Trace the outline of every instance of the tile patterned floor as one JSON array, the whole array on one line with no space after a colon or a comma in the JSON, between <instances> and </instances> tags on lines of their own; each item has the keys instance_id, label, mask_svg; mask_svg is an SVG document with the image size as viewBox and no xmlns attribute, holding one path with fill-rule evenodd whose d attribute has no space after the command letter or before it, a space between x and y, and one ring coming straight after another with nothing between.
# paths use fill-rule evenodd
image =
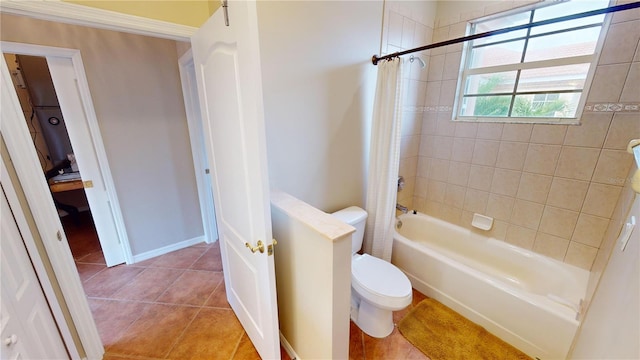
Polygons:
<instances>
[{"instance_id":1,"label":"tile patterned floor","mask_svg":"<svg viewBox=\"0 0 640 360\"><path fill-rule=\"evenodd\" d=\"M95 320L106 351L105 360L204 359L259 359L258 355L226 300L219 247L217 243L209 245L203 243L138 263L107 268L90 219L86 218L81 223L63 222L75 261ZM351 322L350 337L350 359L429 359L404 339L397 329L387 338L377 339L365 334ZM405 310L394 313L394 321L399 321L410 308L425 297L415 290L413 304ZM282 359L289 359L288 355L282 350Z\"/></svg>"}]
</instances>

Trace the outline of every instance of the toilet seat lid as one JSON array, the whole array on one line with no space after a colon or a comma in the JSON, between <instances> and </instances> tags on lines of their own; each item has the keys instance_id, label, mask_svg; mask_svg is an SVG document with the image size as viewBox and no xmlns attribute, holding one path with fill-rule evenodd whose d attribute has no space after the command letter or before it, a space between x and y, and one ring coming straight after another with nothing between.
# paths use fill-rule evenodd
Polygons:
<instances>
[{"instance_id":1,"label":"toilet seat lid","mask_svg":"<svg viewBox=\"0 0 640 360\"><path fill-rule=\"evenodd\" d=\"M411 283L405 274L392 264L381 259L365 254L364 255L355 257L352 262L352 281L373 294L386 297L406 297L412 293Z\"/></svg>"}]
</instances>

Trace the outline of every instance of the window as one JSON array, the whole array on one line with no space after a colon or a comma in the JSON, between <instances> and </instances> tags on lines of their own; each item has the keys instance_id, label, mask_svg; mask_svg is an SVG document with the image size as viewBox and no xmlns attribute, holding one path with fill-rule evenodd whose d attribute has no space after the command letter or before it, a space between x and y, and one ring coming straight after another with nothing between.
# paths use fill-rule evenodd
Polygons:
<instances>
[{"instance_id":1,"label":"window","mask_svg":"<svg viewBox=\"0 0 640 360\"><path fill-rule=\"evenodd\" d=\"M456 120L469 121L522 122L547 123L576 123L584 105L588 84L595 69L596 54L602 45L600 40L605 14L534 27L470 41L465 44L455 108ZM607 7L609 0L543 2L540 6L483 19L470 23L469 35L526 24Z\"/></svg>"}]
</instances>

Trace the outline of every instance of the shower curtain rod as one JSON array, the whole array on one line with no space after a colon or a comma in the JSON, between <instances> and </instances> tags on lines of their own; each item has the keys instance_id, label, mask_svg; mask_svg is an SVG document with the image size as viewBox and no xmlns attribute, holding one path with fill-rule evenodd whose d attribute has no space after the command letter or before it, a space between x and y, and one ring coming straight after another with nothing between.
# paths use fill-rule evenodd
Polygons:
<instances>
[{"instance_id":1,"label":"shower curtain rod","mask_svg":"<svg viewBox=\"0 0 640 360\"><path fill-rule=\"evenodd\" d=\"M640 7L640 2L632 2L634 3L623 4L595 10L564 16L552 19L544 20L532 23L505 28L481 33L457 38L427 45L382 56L372 55L372 61L373 65L377 65L380 60L386 60L412 53L436 48L482 38L506 33L519 30L571 20L586 17L620 11L632 9Z\"/></svg>"}]
</instances>

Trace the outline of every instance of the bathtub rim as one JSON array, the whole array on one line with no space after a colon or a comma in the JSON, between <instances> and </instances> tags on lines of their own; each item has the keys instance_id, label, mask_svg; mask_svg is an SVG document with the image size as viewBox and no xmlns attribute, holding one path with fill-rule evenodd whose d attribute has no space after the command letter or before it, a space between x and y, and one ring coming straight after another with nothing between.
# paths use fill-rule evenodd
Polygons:
<instances>
[{"instance_id":1,"label":"bathtub rim","mask_svg":"<svg viewBox=\"0 0 640 360\"><path fill-rule=\"evenodd\" d=\"M583 272L583 274L577 274L583 279L576 279L582 283L581 290L582 295L576 309L545 296L528 292L498 279L492 278L481 271L449 257L426 244L411 240L398 232L397 228L394 227L393 241L399 240L416 251L423 252L427 251L429 256L433 256L439 260L448 263L454 262L456 265L461 267L476 279L494 286L507 293L555 315L570 322L575 326L579 325L583 310L582 304L586 295L589 273L588 271L546 256L488 236L483 237L494 241L500 246L535 257L562 267L568 268L569 272L576 273ZM444 220L420 212L412 213L402 214L395 219L400 220L412 216L420 216L440 222L444 224L465 230L469 230L459 225L449 223ZM402 269L402 267L394 264L395 265ZM416 274L407 274L414 276Z\"/></svg>"}]
</instances>

